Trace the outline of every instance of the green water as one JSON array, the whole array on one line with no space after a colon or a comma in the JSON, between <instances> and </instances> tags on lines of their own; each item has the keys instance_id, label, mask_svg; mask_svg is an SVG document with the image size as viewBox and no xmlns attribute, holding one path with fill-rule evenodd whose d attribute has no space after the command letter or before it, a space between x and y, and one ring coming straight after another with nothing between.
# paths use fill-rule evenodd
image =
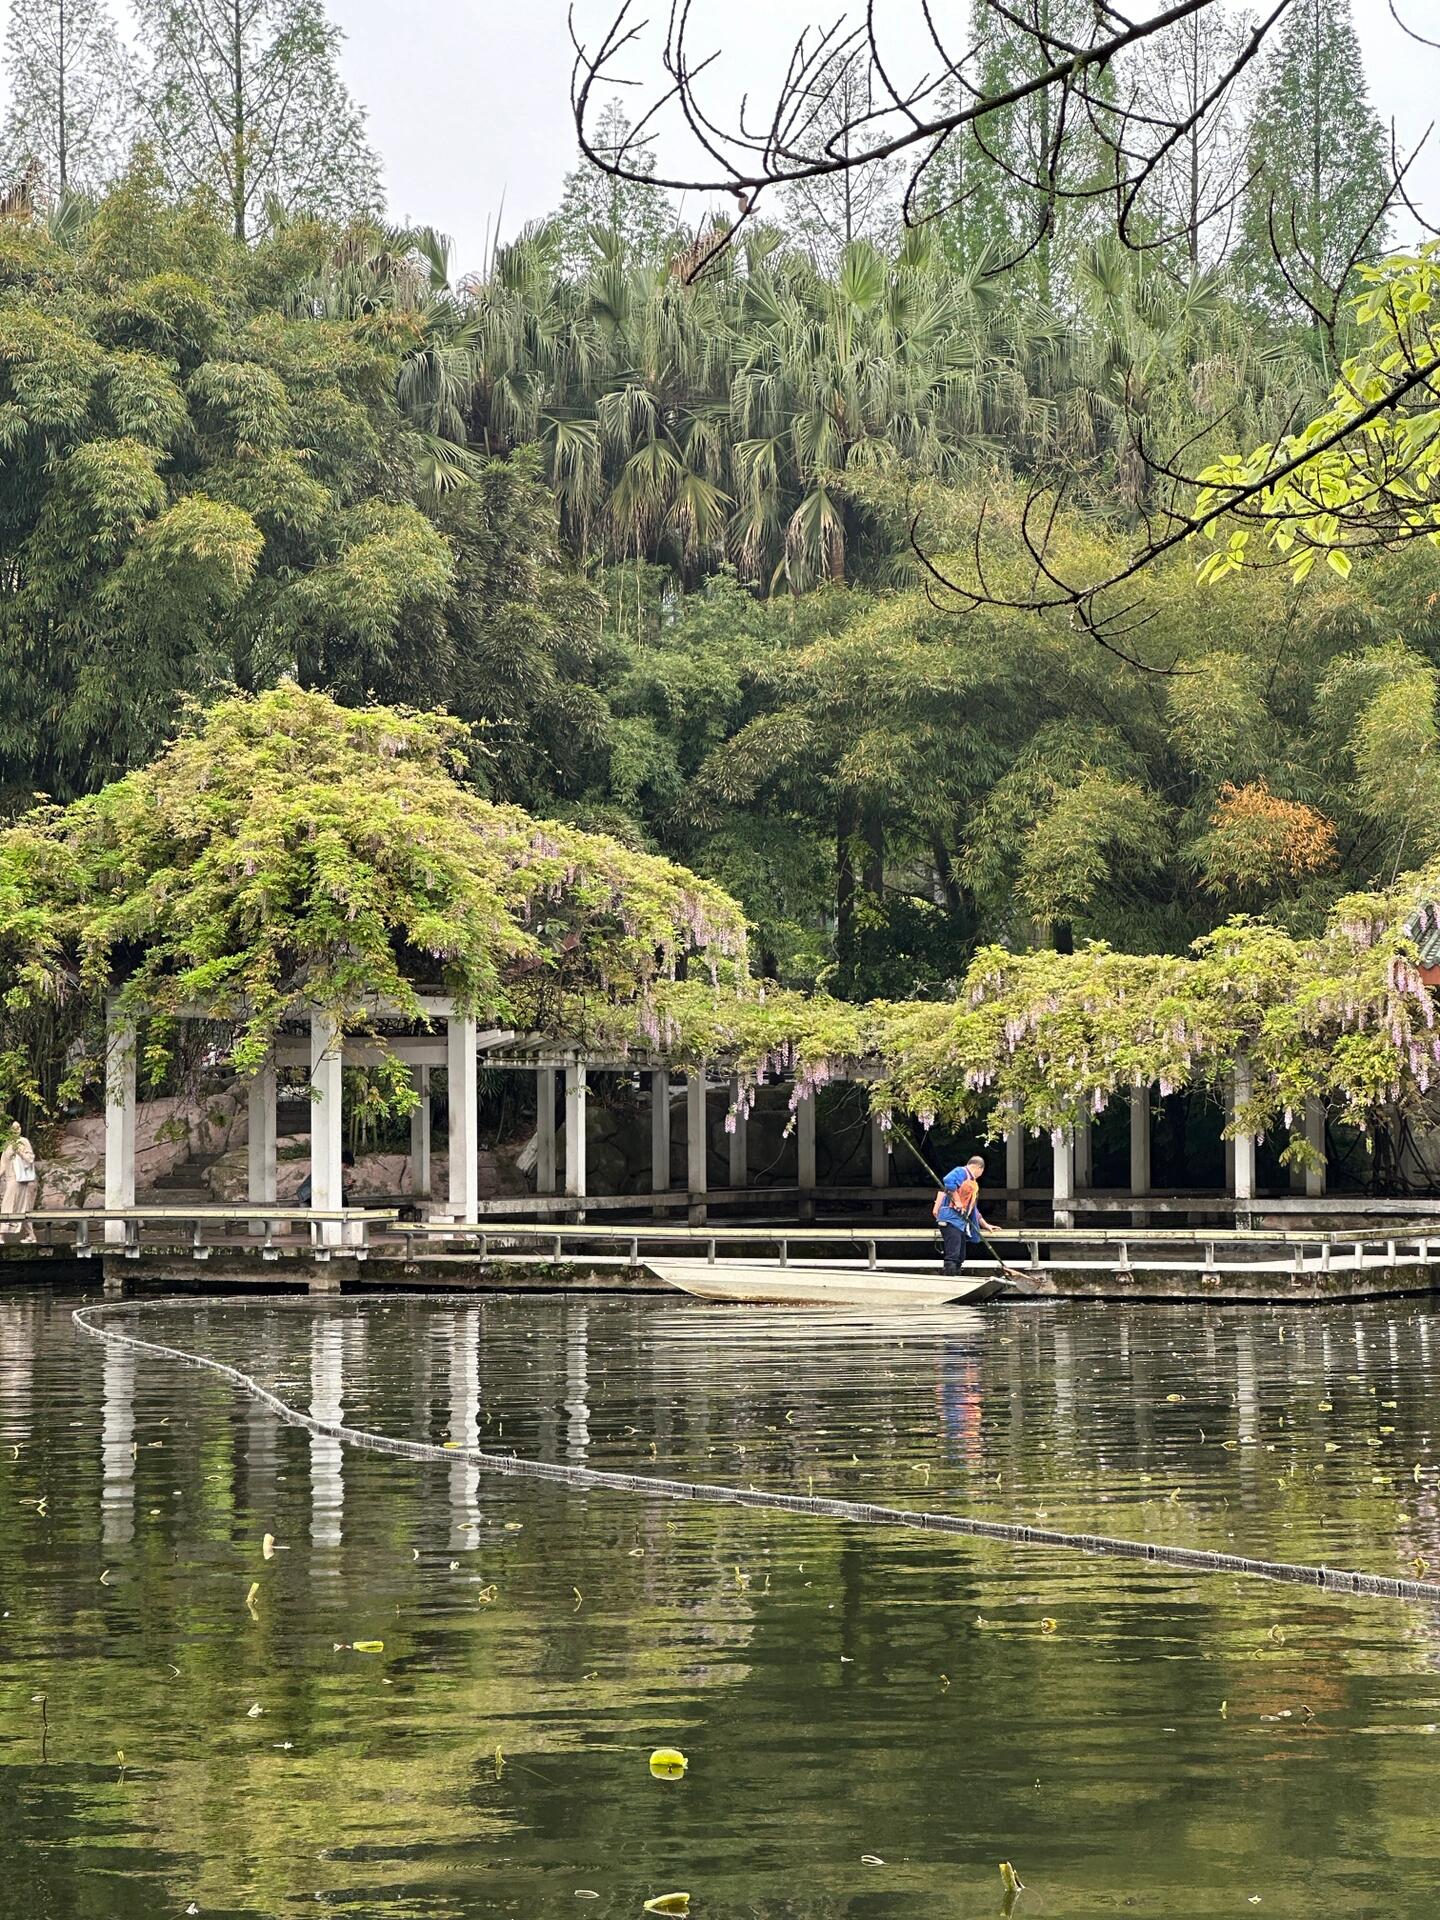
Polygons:
<instances>
[{"instance_id":1,"label":"green water","mask_svg":"<svg viewBox=\"0 0 1440 1920\"><path fill-rule=\"evenodd\" d=\"M1440 1618L1435 1610L1085 1557L495 1479L464 1463L391 1460L297 1432L211 1376L78 1339L64 1299L0 1293L0 1912L30 1920L155 1920L155 1916L640 1916L647 1897L686 1889L694 1916L1000 1914L1000 1860L1017 1867L1019 1916L1433 1916L1440 1896ZM436 1442L473 1440L554 1460L855 1495L1396 1573L1440 1560L1433 1376L1440 1322L1410 1306L1304 1313L1026 1309L875 1320L618 1301L186 1304L146 1314L145 1333L239 1364L307 1411ZM683 1780L652 1779L647 1756L663 1744L690 1756Z\"/></svg>"}]
</instances>

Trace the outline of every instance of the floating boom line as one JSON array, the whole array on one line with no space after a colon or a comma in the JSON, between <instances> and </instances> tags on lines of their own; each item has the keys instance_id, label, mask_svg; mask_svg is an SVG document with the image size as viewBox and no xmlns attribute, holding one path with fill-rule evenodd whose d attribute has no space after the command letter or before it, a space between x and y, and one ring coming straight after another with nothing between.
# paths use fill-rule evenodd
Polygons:
<instances>
[{"instance_id":1,"label":"floating boom line","mask_svg":"<svg viewBox=\"0 0 1440 1920\"><path fill-rule=\"evenodd\" d=\"M179 1299L75 1309L71 1317L79 1331L100 1341L214 1373L278 1415L291 1426L365 1450L408 1459L447 1463L464 1462L490 1473L584 1490L639 1494L655 1500L678 1500L836 1519L859 1525L891 1527L1130 1559L1181 1570L1241 1575L1344 1594L1440 1603L1440 1582L1375 1575L1351 1570L1251 1558L1228 1553L919 1510L810 1494L802 1495L538 1461L479 1448L409 1440L314 1417L280 1398L242 1370L208 1357L99 1324L97 1317L177 1308ZM261 1296L266 1307L284 1303L272 1296Z\"/></svg>"}]
</instances>

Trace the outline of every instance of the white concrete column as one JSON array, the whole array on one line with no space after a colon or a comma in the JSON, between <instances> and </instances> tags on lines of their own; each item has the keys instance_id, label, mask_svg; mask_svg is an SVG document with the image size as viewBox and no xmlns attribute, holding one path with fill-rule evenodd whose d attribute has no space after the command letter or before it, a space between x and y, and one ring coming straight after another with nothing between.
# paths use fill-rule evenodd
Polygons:
<instances>
[{"instance_id":1,"label":"white concrete column","mask_svg":"<svg viewBox=\"0 0 1440 1920\"><path fill-rule=\"evenodd\" d=\"M660 1193L668 1191L671 1183L672 1143L671 1076L668 1069L651 1071L648 1076L649 1088L651 1135L651 1192Z\"/></svg>"},{"instance_id":2,"label":"white concrete column","mask_svg":"<svg viewBox=\"0 0 1440 1920\"><path fill-rule=\"evenodd\" d=\"M808 1096L799 1100L796 1111L797 1153L797 1182L799 1189L799 1218L802 1223L812 1223L815 1217L815 1191L817 1183L817 1096L813 1087Z\"/></svg>"},{"instance_id":3,"label":"white concrete column","mask_svg":"<svg viewBox=\"0 0 1440 1920\"><path fill-rule=\"evenodd\" d=\"M475 1016L451 1014L447 1021L448 1198L447 1213L452 1222L474 1222L478 1217L478 1167L477 1108L478 1086L477 1033Z\"/></svg>"},{"instance_id":4,"label":"white concrete column","mask_svg":"<svg viewBox=\"0 0 1440 1920\"><path fill-rule=\"evenodd\" d=\"M429 1065L416 1064L411 1067L411 1082L419 1103L412 1111L410 1118L410 1157L413 1195L429 1198L431 1182L432 1118Z\"/></svg>"},{"instance_id":5,"label":"white concrete column","mask_svg":"<svg viewBox=\"0 0 1440 1920\"><path fill-rule=\"evenodd\" d=\"M1152 1180L1150 1086L1132 1087L1130 1095L1130 1190L1133 1195L1150 1194Z\"/></svg>"},{"instance_id":6,"label":"white concrete column","mask_svg":"<svg viewBox=\"0 0 1440 1920\"><path fill-rule=\"evenodd\" d=\"M730 1113L733 1117L733 1129L728 1136L728 1180L731 1188L741 1190L748 1186L748 1107L747 1092L738 1076L731 1076L728 1092Z\"/></svg>"},{"instance_id":7,"label":"white concrete column","mask_svg":"<svg viewBox=\"0 0 1440 1920\"><path fill-rule=\"evenodd\" d=\"M247 1199L252 1204L275 1203L277 1196L278 1169L277 1150L277 1070L273 1059L266 1062L250 1080L247 1091L248 1123L247 1168ZM254 1234L264 1234L266 1222L254 1221L249 1230Z\"/></svg>"},{"instance_id":8,"label":"white concrete column","mask_svg":"<svg viewBox=\"0 0 1440 1920\"><path fill-rule=\"evenodd\" d=\"M585 1065L574 1063L566 1066L564 1075L565 1135L564 1191L567 1196L583 1198L587 1192L586 1153L586 1122L588 1086Z\"/></svg>"},{"instance_id":9,"label":"white concrete column","mask_svg":"<svg viewBox=\"0 0 1440 1920\"><path fill-rule=\"evenodd\" d=\"M1074 1134L1070 1130L1058 1129L1052 1132L1054 1159L1053 1188L1053 1222L1057 1228L1069 1228L1075 1225L1074 1199L1076 1191L1076 1154Z\"/></svg>"},{"instance_id":10,"label":"white concrete column","mask_svg":"<svg viewBox=\"0 0 1440 1920\"><path fill-rule=\"evenodd\" d=\"M1256 1189L1256 1142L1252 1132L1246 1131L1236 1135L1232 1142L1233 1152L1232 1192L1237 1202L1254 1200ZM1231 1118L1250 1097L1252 1084L1250 1063L1242 1056L1236 1060L1232 1085Z\"/></svg>"},{"instance_id":11,"label":"white concrete column","mask_svg":"<svg viewBox=\"0 0 1440 1920\"><path fill-rule=\"evenodd\" d=\"M1007 1216L1009 1224L1019 1225L1023 1219L1023 1202L1018 1196L1024 1185L1024 1131L1020 1128L1012 1128L1004 1135L1005 1157L1005 1186L1016 1196L1007 1203Z\"/></svg>"},{"instance_id":12,"label":"white concrete column","mask_svg":"<svg viewBox=\"0 0 1440 1920\"><path fill-rule=\"evenodd\" d=\"M1078 1122L1074 1132L1074 1178L1076 1191L1089 1191L1093 1184L1093 1122L1088 1114Z\"/></svg>"},{"instance_id":13,"label":"white concrete column","mask_svg":"<svg viewBox=\"0 0 1440 1920\"><path fill-rule=\"evenodd\" d=\"M106 1014L105 1075L106 1097L105 1124L105 1206L131 1209L135 1203L135 1136L137 1073L137 1038L134 1024L109 1002ZM105 1240L111 1243L124 1242L124 1223L116 1222L105 1225Z\"/></svg>"},{"instance_id":14,"label":"white concrete column","mask_svg":"<svg viewBox=\"0 0 1440 1920\"><path fill-rule=\"evenodd\" d=\"M871 1187L883 1189L890 1184L890 1160L888 1132L880 1126L878 1116L871 1112L868 1125L870 1170L869 1175Z\"/></svg>"},{"instance_id":15,"label":"white concrete column","mask_svg":"<svg viewBox=\"0 0 1440 1920\"><path fill-rule=\"evenodd\" d=\"M686 1075L686 1144L687 1190L690 1198L689 1217L693 1224L703 1223L707 1213L705 1199L708 1189L708 1122L706 1092L706 1077L703 1071Z\"/></svg>"},{"instance_id":16,"label":"white concrete column","mask_svg":"<svg viewBox=\"0 0 1440 1920\"><path fill-rule=\"evenodd\" d=\"M311 1098L311 1133L310 1152L311 1208L318 1211L335 1211L343 1205L342 1146L343 1037L332 1018L315 1011L311 1017L310 1084ZM316 1223L313 1230L316 1245L338 1247L343 1237L339 1221Z\"/></svg>"},{"instance_id":17,"label":"white concrete column","mask_svg":"<svg viewBox=\"0 0 1440 1920\"><path fill-rule=\"evenodd\" d=\"M1318 1163L1304 1169L1304 1189L1307 1197L1318 1198L1325 1196L1327 1182L1326 1151L1326 1117L1324 1105L1318 1097L1309 1096L1306 1101L1304 1120L1306 1142L1320 1155Z\"/></svg>"},{"instance_id":18,"label":"white concrete column","mask_svg":"<svg viewBox=\"0 0 1440 1920\"><path fill-rule=\"evenodd\" d=\"M537 1128L536 1194L555 1194L557 1190L556 1109L556 1069L552 1066L540 1066L536 1074Z\"/></svg>"}]
</instances>

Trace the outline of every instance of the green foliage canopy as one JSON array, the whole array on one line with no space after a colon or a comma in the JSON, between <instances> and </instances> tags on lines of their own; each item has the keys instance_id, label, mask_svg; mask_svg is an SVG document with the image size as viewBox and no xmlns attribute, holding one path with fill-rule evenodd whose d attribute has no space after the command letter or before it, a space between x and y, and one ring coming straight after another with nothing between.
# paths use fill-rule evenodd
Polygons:
<instances>
[{"instance_id":1,"label":"green foliage canopy","mask_svg":"<svg viewBox=\"0 0 1440 1920\"><path fill-rule=\"evenodd\" d=\"M6 1019L58 1004L91 1011L109 990L137 1016L172 1016L195 1006L235 1028L234 1063L252 1069L264 1056L281 1019L304 1003L351 1027L369 1025L380 1002L402 1019L423 1018L416 992L427 986L493 1023L584 1034L593 1004L623 1004L646 995L689 952L729 971L745 967L746 933L740 910L719 890L668 862L480 798L461 780L473 742L453 719L376 707L349 710L288 683L257 698L216 703L152 764L67 807L33 811L0 834L0 958Z\"/></svg>"}]
</instances>

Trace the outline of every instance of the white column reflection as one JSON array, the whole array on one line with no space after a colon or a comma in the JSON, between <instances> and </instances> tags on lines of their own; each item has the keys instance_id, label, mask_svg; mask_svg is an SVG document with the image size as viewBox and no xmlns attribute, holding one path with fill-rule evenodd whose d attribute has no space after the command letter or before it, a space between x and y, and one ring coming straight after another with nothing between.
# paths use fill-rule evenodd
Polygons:
<instances>
[{"instance_id":1,"label":"white column reflection","mask_svg":"<svg viewBox=\"0 0 1440 1920\"><path fill-rule=\"evenodd\" d=\"M135 1351L107 1343L103 1359L102 1460L101 1518L103 1543L107 1546L125 1545L133 1539L135 1528L135 1422L134 1413Z\"/></svg>"},{"instance_id":2,"label":"white column reflection","mask_svg":"<svg viewBox=\"0 0 1440 1920\"><path fill-rule=\"evenodd\" d=\"M17 1446L31 1438L36 1338L36 1319L34 1309L28 1304L17 1302L0 1306L0 1440Z\"/></svg>"},{"instance_id":3,"label":"white column reflection","mask_svg":"<svg viewBox=\"0 0 1440 1920\"><path fill-rule=\"evenodd\" d=\"M309 1437L311 1476L311 1541L322 1548L341 1544L343 1529L343 1444L339 1439L311 1433ZM343 1421L344 1327L339 1317L318 1317L311 1335L311 1415L318 1420L335 1423Z\"/></svg>"},{"instance_id":4,"label":"white column reflection","mask_svg":"<svg viewBox=\"0 0 1440 1920\"><path fill-rule=\"evenodd\" d=\"M480 1317L478 1309L467 1309L449 1317L449 1413L447 1438L462 1447L477 1447L480 1437L480 1388L479 1379ZM449 1469L450 1549L454 1551L475 1546L479 1522L480 1468L468 1460L456 1459Z\"/></svg>"},{"instance_id":5,"label":"white column reflection","mask_svg":"<svg viewBox=\"0 0 1440 1920\"><path fill-rule=\"evenodd\" d=\"M569 1319L566 1330L566 1454L571 1461L583 1462L587 1456L589 1443L588 1366L588 1309L582 1306L575 1309Z\"/></svg>"}]
</instances>

